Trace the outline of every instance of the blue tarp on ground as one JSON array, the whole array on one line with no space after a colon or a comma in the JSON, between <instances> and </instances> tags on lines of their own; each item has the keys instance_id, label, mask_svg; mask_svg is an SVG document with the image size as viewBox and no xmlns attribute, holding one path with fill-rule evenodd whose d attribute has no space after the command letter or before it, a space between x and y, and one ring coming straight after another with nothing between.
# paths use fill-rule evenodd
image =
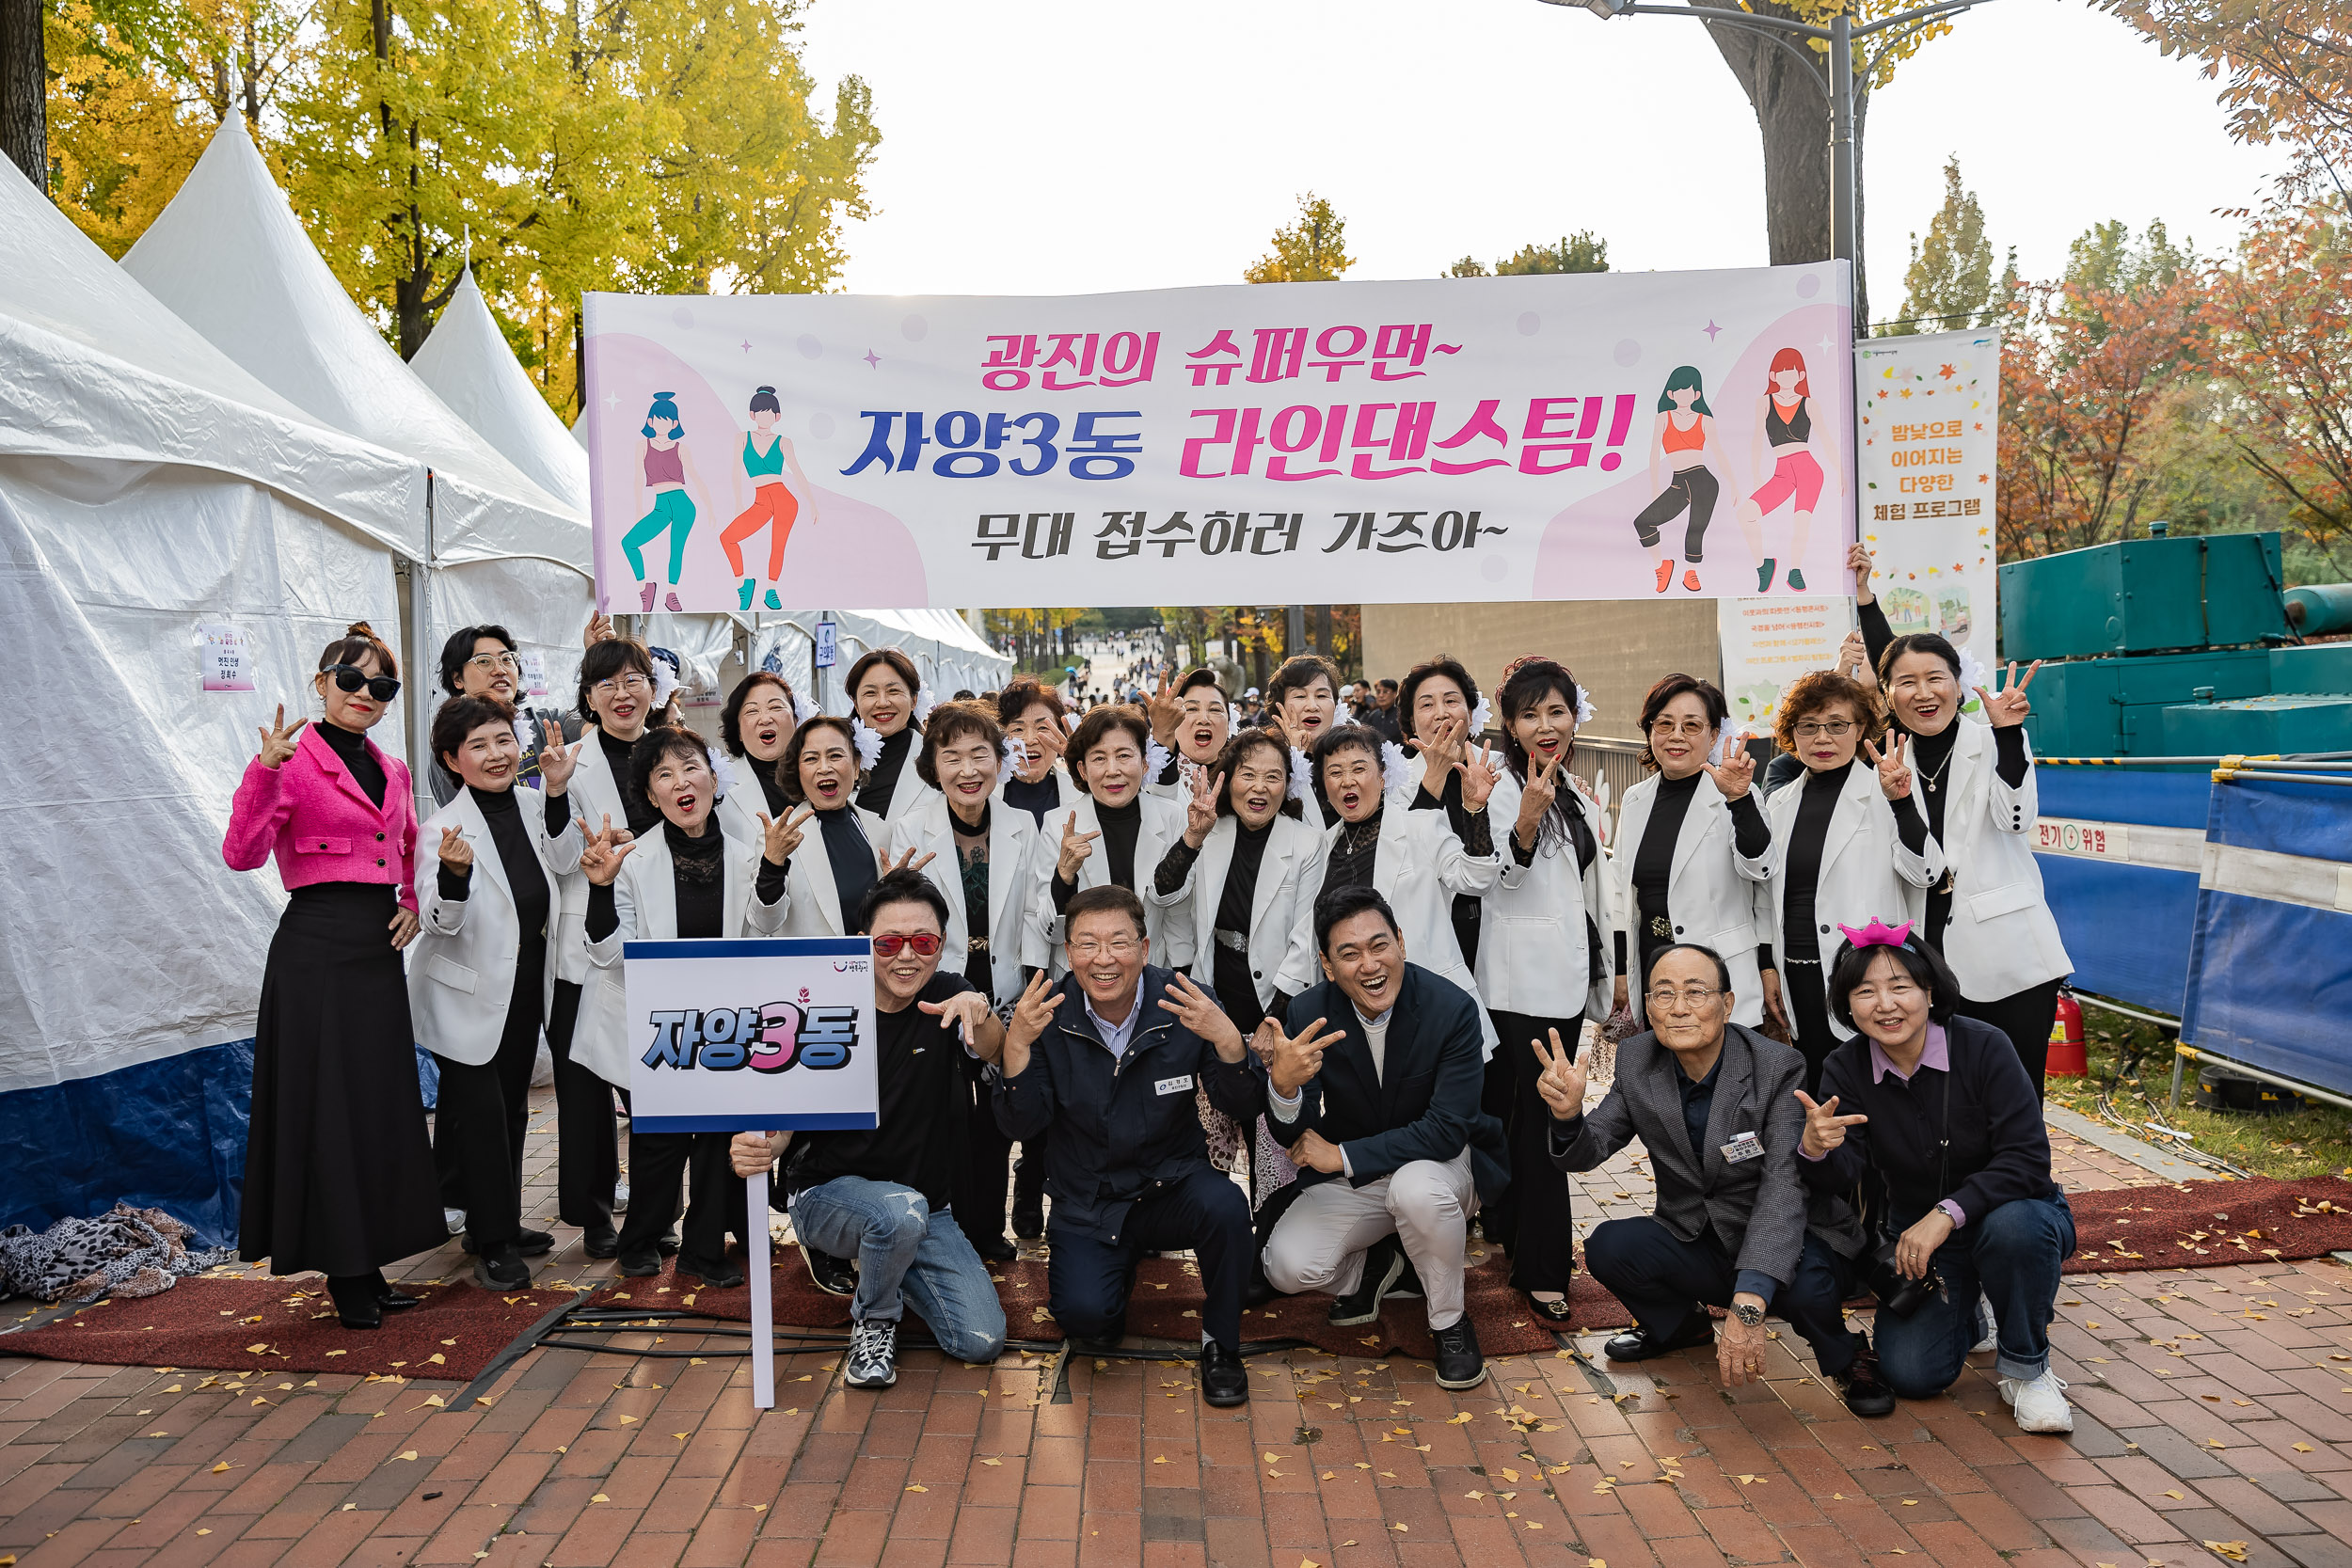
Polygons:
<instances>
[{"instance_id":1,"label":"blue tarp on ground","mask_svg":"<svg viewBox=\"0 0 2352 1568\"><path fill-rule=\"evenodd\" d=\"M2183 1011L2197 911L2198 878L2195 872L2039 852L2046 896L2074 966L2073 984L2083 990L2177 1016ZM2210 780L2206 772L2161 773L2135 768L2044 767L2036 769L2042 816L2201 831L2206 823Z\"/></svg>"},{"instance_id":2,"label":"blue tarp on ground","mask_svg":"<svg viewBox=\"0 0 2352 1568\"><path fill-rule=\"evenodd\" d=\"M2352 913L2336 907L2346 870L2352 870L2352 787L2271 782L2242 773L2235 781L2212 786L2206 842L2249 854L2221 856L2200 898L2182 1034L2192 1043L2247 1064L2341 1094L2352 1088Z\"/></svg>"}]
</instances>

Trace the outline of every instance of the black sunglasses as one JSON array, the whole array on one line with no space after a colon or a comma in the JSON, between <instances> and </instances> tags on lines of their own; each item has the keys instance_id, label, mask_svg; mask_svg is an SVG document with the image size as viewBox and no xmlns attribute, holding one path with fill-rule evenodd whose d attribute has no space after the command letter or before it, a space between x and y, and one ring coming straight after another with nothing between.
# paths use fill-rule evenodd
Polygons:
<instances>
[{"instance_id":1,"label":"black sunglasses","mask_svg":"<svg viewBox=\"0 0 2352 1568\"><path fill-rule=\"evenodd\" d=\"M399 692L402 683L396 678L383 675L370 676L351 664L338 663L326 667L322 673L332 675L336 686L344 692L357 692L364 686L373 699L381 704L389 704Z\"/></svg>"}]
</instances>

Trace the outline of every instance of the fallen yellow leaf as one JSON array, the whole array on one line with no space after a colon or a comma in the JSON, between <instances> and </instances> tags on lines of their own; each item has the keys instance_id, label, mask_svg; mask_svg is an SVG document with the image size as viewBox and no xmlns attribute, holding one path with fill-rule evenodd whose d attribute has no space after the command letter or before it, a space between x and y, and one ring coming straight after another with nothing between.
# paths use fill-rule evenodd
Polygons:
<instances>
[{"instance_id":1,"label":"fallen yellow leaf","mask_svg":"<svg viewBox=\"0 0 2352 1568\"><path fill-rule=\"evenodd\" d=\"M602 1503L610 1501L609 1496L599 1493L593 1496L590 1500L594 1503Z\"/></svg>"},{"instance_id":2,"label":"fallen yellow leaf","mask_svg":"<svg viewBox=\"0 0 2352 1568\"><path fill-rule=\"evenodd\" d=\"M215 1474L225 1473L233 1467L226 1461L217 1463L212 1467L211 1472Z\"/></svg>"}]
</instances>

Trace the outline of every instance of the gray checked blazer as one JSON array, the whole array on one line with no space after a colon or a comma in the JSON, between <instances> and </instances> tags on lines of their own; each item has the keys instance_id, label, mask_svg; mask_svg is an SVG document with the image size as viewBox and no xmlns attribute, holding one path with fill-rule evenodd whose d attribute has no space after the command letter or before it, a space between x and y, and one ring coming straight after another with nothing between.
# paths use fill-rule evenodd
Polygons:
<instances>
[{"instance_id":1,"label":"gray checked blazer","mask_svg":"<svg viewBox=\"0 0 2352 1568\"><path fill-rule=\"evenodd\" d=\"M1552 1123L1550 1151L1554 1164L1569 1173L1594 1169L1638 1135L1648 1152L1657 1188L1656 1218L1683 1241L1694 1241L1710 1222L1742 1269L1754 1269L1786 1284L1791 1279L1806 1230L1815 1230L1840 1257L1852 1258L1863 1248L1864 1235L1846 1203L1832 1195L1808 1193L1796 1165L1804 1116L1794 1095L1805 1083L1801 1053L1734 1022L1726 1030L1702 1159L1693 1159L1683 1117L1679 1066L1650 1031L1627 1039L1618 1048L1613 1086L1603 1101L1577 1123ZM1732 1164L1721 1151L1741 1132L1754 1132L1764 1146L1764 1155Z\"/></svg>"}]
</instances>

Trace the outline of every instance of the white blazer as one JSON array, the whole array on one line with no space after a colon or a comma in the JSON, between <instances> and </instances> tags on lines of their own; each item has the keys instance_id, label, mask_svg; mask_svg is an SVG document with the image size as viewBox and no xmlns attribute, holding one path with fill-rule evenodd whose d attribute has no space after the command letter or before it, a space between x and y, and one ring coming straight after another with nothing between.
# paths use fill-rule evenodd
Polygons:
<instances>
[{"instance_id":1,"label":"white blazer","mask_svg":"<svg viewBox=\"0 0 2352 1568\"><path fill-rule=\"evenodd\" d=\"M603 748L598 727L592 723L582 728L582 745L566 793L575 820L585 819L592 830L599 829L607 816L616 829L627 830L627 815L623 800L624 782L612 773ZM574 851L574 864L563 875L560 916L549 944L549 966L557 978L572 984L585 984L592 967L586 952L585 919L590 887L585 875L577 869L578 851Z\"/></svg>"},{"instance_id":2,"label":"white blazer","mask_svg":"<svg viewBox=\"0 0 2352 1568\"><path fill-rule=\"evenodd\" d=\"M760 763L747 755L728 758L735 776L734 785L722 796L714 815L723 832L731 839L749 847L764 847L764 836L757 817L768 814L766 792L754 773L758 768L774 765Z\"/></svg>"},{"instance_id":3,"label":"white blazer","mask_svg":"<svg viewBox=\"0 0 2352 1568\"><path fill-rule=\"evenodd\" d=\"M1613 1006L1608 933L1613 928L1608 856L1600 847L1602 816L1598 804L1571 774L1566 794L1559 797L1580 815L1592 833L1597 852L1591 867L1578 867L1572 843L1551 832L1540 833L1531 863L1522 866L1507 836L1515 831L1518 806L1514 801L1506 817L1488 811L1499 844L1500 877L1486 895L1475 974L1479 990L1490 1009L1545 1018L1606 1020ZM1603 936L1599 966L1592 967L1587 918Z\"/></svg>"},{"instance_id":4,"label":"white blazer","mask_svg":"<svg viewBox=\"0 0 2352 1568\"><path fill-rule=\"evenodd\" d=\"M1770 851L1752 860L1738 855L1730 809L1710 776L1701 773L1678 830L1670 867L1667 893L1669 911L1677 917L1676 938L1713 948L1730 967L1735 1004L1731 1021L1752 1028L1763 1022L1763 998L1757 950L1773 927L1772 907L1758 908L1772 866ZM1615 847L1611 855L1613 929L1624 943L1632 989L1638 989L1642 944L1633 872L1663 776L1653 773L1629 788L1621 800ZM1771 804L1758 791L1756 798L1761 809Z\"/></svg>"},{"instance_id":5,"label":"white blazer","mask_svg":"<svg viewBox=\"0 0 2352 1568\"><path fill-rule=\"evenodd\" d=\"M849 935L820 820L812 816L802 830L803 839L787 862L785 890L774 906L759 904L755 891L750 895L749 920L755 933L764 936L808 937L837 937ZM863 807L848 807L878 856L887 845L890 831L882 817ZM764 851L755 847L752 854L755 872Z\"/></svg>"},{"instance_id":6,"label":"white blazer","mask_svg":"<svg viewBox=\"0 0 2352 1568\"><path fill-rule=\"evenodd\" d=\"M979 911L977 925L987 941L994 1002L1015 1002L1023 991L1022 955L1029 914L1037 899L1036 821L1026 810L1009 807L997 799L990 804L988 909ZM922 872L945 895L949 911L939 968L961 977L966 970L973 912L967 909L950 805L943 794L935 794L889 827L888 857L894 861L911 849L916 858L932 857Z\"/></svg>"},{"instance_id":7,"label":"white blazer","mask_svg":"<svg viewBox=\"0 0 2352 1568\"><path fill-rule=\"evenodd\" d=\"M1320 832L1301 820L1279 814L1272 823L1253 889L1247 954L1260 1006L1270 1004L1277 990L1295 997L1322 978L1313 930L1312 913L1324 861ZM1210 829L1183 885L1171 895L1160 895L1153 880L1142 891L1147 906L1165 905L1169 921L1189 927L1193 947L1192 978L1214 995L1216 917L1240 828L1237 817L1226 814Z\"/></svg>"},{"instance_id":8,"label":"white blazer","mask_svg":"<svg viewBox=\"0 0 2352 1568\"><path fill-rule=\"evenodd\" d=\"M1078 832L1100 832L1100 820L1093 799L1080 790L1046 816L1032 847L1034 895L1021 961L1057 981L1067 971L1064 918L1056 911L1052 891L1064 825L1074 812ZM1143 904L1152 963L1173 969L1187 969L1194 958L1189 923L1170 918L1167 909L1145 896L1167 848L1182 838L1188 816L1185 808L1165 798L1139 792L1140 819L1134 854L1135 888ZM1109 885L1108 853L1099 838L1079 870L1078 890Z\"/></svg>"},{"instance_id":9,"label":"white blazer","mask_svg":"<svg viewBox=\"0 0 2352 1568\"><path fill-rule=\"evenodd\" d=\"M1482 897L1495 885L1502 868L1500 855L1470 856L1442 810L1406 810L1406 798L1392 793L1387 800L1375 863L1374 886L1391 904L1400 927L1408 959L1457 985L1478 1002L1486 1055L1491 1058L1497 1039L1473 974L1462 957L1452 921L1453 899L1457 894ZM1310 879L1314 897L1322 893L1332 852L1346 826L1337 818L1325 834L1324 847Z\"/></svg>"},{"instance_id":10,"label":"white blazer","mask_svg":"<svg viewBox=\"0 0 2352 1568\"><path fill-rule=\"evenodd\" d=\"M928 798L939 798L939 792L921 779L917 767L917 759L924 744L924 736L909 730L910 736L908 752L894 784L886 809L877 814L885 823L894 822L916 808Z\"/></svg>"},{"instance_id":11,"label":"white blazer","mask_svg":"<svg viewBox=\"0 0 2352 1568\"><path fill-rule=\"evenodd\" d=\"M631 1041L628 1020L623 943L635 940L674 940L677 937L674 861L664 833L658 829L637 839L612 885L618 924L602 941L588 942L584 950L591 966L571 1050L572 1057L609 1083L626 1088L629 1083ZM774 934L755 929L749 919L758 854L731 842L724 847L722 938Z\"/></svg>"},{"instance_id":12,"label":"white blazer","mask_svg":"<svg viewBox=\"0 0 2352 1568\"><path fill-rule=\"evenodd\" d=\"M1815 891L1816 942L1825 979L1844 939L1839 926L1861 927L1875 918L1892 923L1924 918L1926 890L1942 876L1946 864L1943 850L1931 834L1921 854L1914 854L1900 841L1892 806L1883 794L1875 769L1864 759L1851 767L1823 839ZM1768 856L1775 955L1784 960L1788 952L1784 913L1789 840L1809 773L1776 791L1764 805L1773 834ZM1853 1036L1831 1012L1830 1027L1839 1040Z\"/></svg>"},{"instance_id":13,"label":"white blazer","mask_svg":"<svg viewBox=\"0 0 2352 1568\"><path fill-rule=\"evenodd\" d=\"M414 878L421 928L406 968L410 1007L419 1041L435 1053L468 1065L484 1065L495 1056L505 1024L523 933L515 894L486 821L469 791L462 789L420 830L419 844L437 846L442 829L459 827L475 853L466 898L452 900L440 896L438 851L418 853ZM518 789L516 800L548 889L548 951L543 968L542 1019L552 1005L555 973L553 934L561 903L561 876L579 865L582 835L568 816L562 833L551 839L546 834L544 797L537 790Z\"/></svg>"},{"instance_id":14,"label":"white blazer","mask_svg":"<svg viewBox=\"0 0 2352 1568\"><path fill-rule=\"evenodd\" d=\"M1058 758L1050 765L1049 775L1057 781L1058 809L1067 811L1081 793L1070 776L1063 762ZM993 799L1000 803L1004 800L1006 784L1012 775L1011 766L1009 762L1000 772L1000 779ZM1034 826L1037 818L1031 817Z\"/></svg>"},{"instance_id":15,"label":"white blazer","mask_svg":"<svg viewBox=\"0 0 2352 1568\"><path fill-rule=\"evenodd\" d=\"M2033 847L2038 820L2038 785L2027 742L2027 772L2021 785L2011 789L1995 772L1996 748L1990 727L1963 717L1945 779L1944 852L1953 879L1951 908L1941 948L1966 998L1988 1003L2070 974L2073 965L2045 898Z\"/></svg>"}]
</instances>

